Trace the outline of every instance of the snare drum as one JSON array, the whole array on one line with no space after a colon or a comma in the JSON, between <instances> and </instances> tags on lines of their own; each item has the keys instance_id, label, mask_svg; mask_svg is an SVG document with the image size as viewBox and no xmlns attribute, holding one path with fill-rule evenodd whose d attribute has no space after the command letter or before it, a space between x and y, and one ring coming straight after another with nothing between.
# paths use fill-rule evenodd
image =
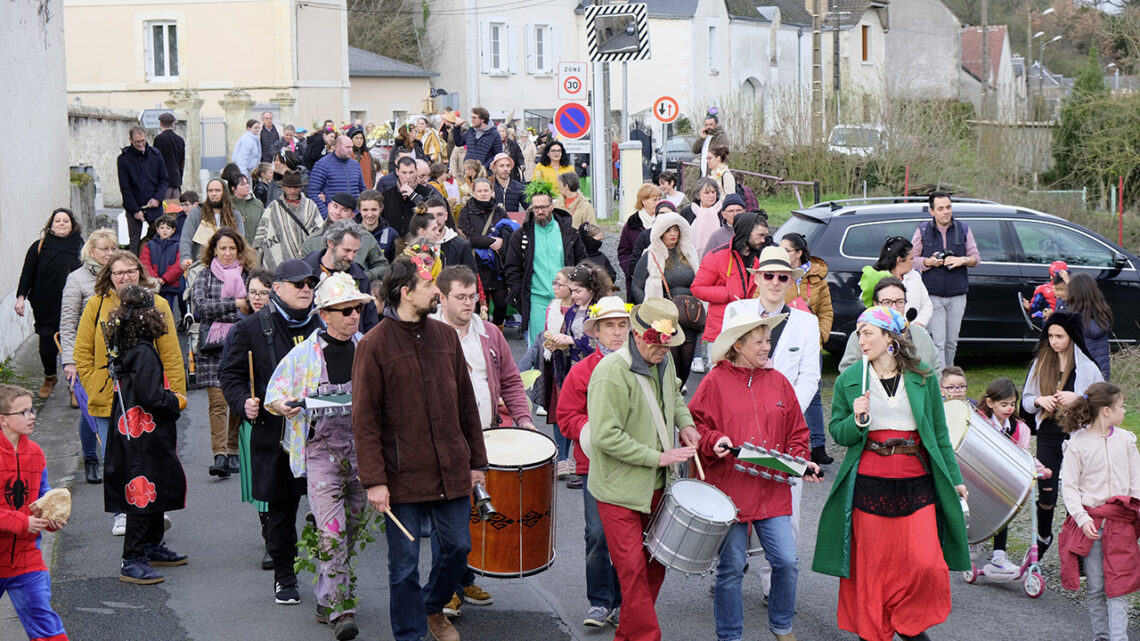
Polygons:
<instances>
[{"instance_id":1,"label":"snare drum","mask_svg":"<svg viewBox=\"0 0 1140 641\"><path fill-rule=\"evenodd\" d=\"M964 483L968 491L967 537L970 545L986 541L1010 522L1030 495L1037 470L1032 457L963 400L952 399L944 402L944 406L950 443L954 449Z\"/></svg>"},{"instance_id":2,"label":"snare drum","mask_svg":"<svg viewBox=\"0 0 1140 641\"><path fill-rule=\"evenodd\" d=\"M724 541L736 520L737 510L731 499L723 492L710 484L694 479L680 479L668 488L645 534L645 545L656 560L668 568L680 571L687 575L707 574L715 570Z\"/></svg>"},{"instance_id":3,"label":"snare drum","mask_svg":"<svg viewBox=\"0 0 1140 641\"><path fill-rule=\"evenodd\" d=\"M497 428L484 431L489 467L486 477L486 488L496 511L485 520L481 519L477 508L473 504L470 519L472 546L467 563L472 570L485 576L506 577L523 577L543 571L552 564L555 556L556 519L555 514L555 460L557 448L553 440L538 431L518 428Z\"/></svg>"}]
</instances>

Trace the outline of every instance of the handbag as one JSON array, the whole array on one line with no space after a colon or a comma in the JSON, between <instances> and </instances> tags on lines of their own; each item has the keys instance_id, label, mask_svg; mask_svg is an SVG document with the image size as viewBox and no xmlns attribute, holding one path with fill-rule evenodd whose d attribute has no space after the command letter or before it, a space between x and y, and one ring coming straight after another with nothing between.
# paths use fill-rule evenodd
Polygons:
<instances>
[{"instance_id":1,"label":"handbag","mask_svg":"<svg viewBox=\"0 0 1140 641\"><path fill-rule=\"evenodd\" d=\"M667 298L673 301L678 310L678 322L683 329L690 330L700 330L704 328L707 318L707 314L703 302L691 295L684 294L672 295L663 269L655 255L648 253L659 269Z\"/></svg>"}]
</instances>

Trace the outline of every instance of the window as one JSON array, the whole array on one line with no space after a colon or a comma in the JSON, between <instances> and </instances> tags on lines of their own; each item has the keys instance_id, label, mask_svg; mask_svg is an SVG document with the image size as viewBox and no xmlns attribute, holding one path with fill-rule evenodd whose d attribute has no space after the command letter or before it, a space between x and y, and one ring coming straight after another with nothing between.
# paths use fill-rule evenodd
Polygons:
<instances>
[{"instance_id":1,"label":"window","mask_svg":"<svg viewBox=\"0 0 1140 641\"><path fill-rule=\"evenodd\" d=\"M841 244L841 254L847 257L868 259L873 262L878 259L882 248L887 238L894 236L901 236L908 239L912 238L915 230L920 223L927 219L913 219L911 220L894 220L854 225L848 228Z\"/></svg>"},{"instance_id":2,"label":"window","mask_svg":"<svg viewBox=\"0 0 1140 641\"><path fill-rule=\"evenodd\" d=\"M490 26L490 48L489 52L491 73L504 73L506 69L507 52L506 26L500 23L492 23Z\"/></svg>"},{"instance_id":3,"label":"window","mask_svg":"<svg viewBox=\"0 0 1140 641\"><path fill-rule=\"evenodd\" d=\"M549 36L549 27L542 25L537 25L534 33L535 41L535 65L538 70L544 70L549 66L549 61L545 59L546 49L545 49L548 44Z\"/></svg>"},{"instance_id":4,"label":"window","mask_svg":"<svg viewBox=\"0 0 1140 641\"><path fill-rule=\"evenodd\" d=\"M867 63L870 59L870 40L871 34L869 25L861 25L862 43L862 61Z\"/></svg>"},{"instance_id":5,"label":"window","mask_svg":"<svg viewBox=\"0 0 1140 641\"><path fill-rule=\"evenodd\" d=\"M1099 241L1076 230L1049 223L1015 220L1013 225L1016 236L1021 245L1026 262L1046 265L1056 260L1062 260L1073 266L1104 267L1112 267L1115 259L1115 253Z\"/></svg>"},{"instance_id":6,"label":"window","mask_svg":"<svg viewBox=\"0 0 1140 641\"><path fill-rule=\"evenodd\" d=\"M177 26L174 22L151 22L145 24L146 38L146 57L147 81L177 81L179 72Z\"/></svg>"},{"instance_id":7,"label":"window","mask_svg":"<svg viewBox=\"0 0 1140 641\"><path fill-rule=\"evenodd\" d=\"M548 24L530 24L525 27L527 55L526 64L528 73L540 75L553 74L556 60L556 46L557 32L555 28Z\"/></svg>"},{"instance_id":8,"label":"window","mask_svg":"<svg viewBox=\"0 0 1140 641\"><path fill-rule=\"evenodd\" d=\"M708 24L708 68L710 73L714 74L719 73L720 44L718 34L718 26L715 24Z\"/></svg>"}]
</instances>

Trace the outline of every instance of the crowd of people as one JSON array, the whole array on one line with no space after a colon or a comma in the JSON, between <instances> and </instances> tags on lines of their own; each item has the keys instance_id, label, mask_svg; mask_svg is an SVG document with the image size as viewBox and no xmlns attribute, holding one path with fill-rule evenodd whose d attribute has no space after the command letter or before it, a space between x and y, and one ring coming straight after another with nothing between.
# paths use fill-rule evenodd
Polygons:
<instances>
[{"instance_id":1,"label":"crowd of people","mask_svg":"<svg viewBox=\"0 0 1140 641\"><path fill-rule=\"evenodd\" d=\"M812 570L840 577L838 626L870 641L921 639L951 611L949 571L971 568L963 503L969 498L949 437L942 401L966 396L965 372L953 365L970 269L980 260L969 226L954 218L949 194L930 195L930 215L909 238L890 237L859 283L866 306L839 366L828 423L821 401L822 349L834 322L826 264L799 233L773 239L767 217L728 168L729 139L710 111L697 140L702 176L686 196L672 172L642 186L620 232L617 269L600 250L603 232L561 141L519 139L477 106L466 123L454 112L408 122L386 160L369 147L369 127L325 125L303 141L292 124L279 131L270 112L250 120L229 164L198 193L181 190L180 147L166 115L153 147L138 127L118 160L130 249L105 229L84 235L68 209L56 209L27 254L17 293L16 313L31 305L45 375L38 397L53 393L60 359L80 421L86 482L102 485L113 534L124 536L120 580L141 585L163 582L158 568L188 563L164 543L170 512L185 506L186 480L174 438L188 385L206 389L212 478L241 477L241 497L257 511L276 604L300 604L295 521L304 494L319 538L315 617L342 640L358 636L352 554L373 509L385 519L393 638L458 640L451 618L465 605L494 602L467 567L473 487L485 483L489 462L483 430L511 426L533 430L544 415L556 442L553 474L584 497L586 626L615 625L617 640L662 638L654 604L667 570L642 543L674 480L695 473L731 498L738 512L715 565L714 609L718 639L743 638L742 579L753 534L764 548L760 571L772 634L793 641L803 485L736 458L741 444L768 444L805 463L801 481L818 482L830 463L826 433L845 451L820 517ZM1037 538L1041 554L1053 544L1053 512L1060 494L1069 512L1058 544L1068 588L1076 559L1083 559L1093 631L1122 638L1123 597L1139 587L1120 580L1122 562L1140 571L1140 550L1127 535L1140 519L1140 464L1133 435L1118 429L1124 415L1120 388L1107 383L1111 313L1091 278L1055 264L1056 279L1037 299L1045 329L1021 393L1005 378L990 383L977 405L987 423L1028 449L1028 431L1014 413L1033 421L1041 472ZM15 475L33 495L43 492L42 453L26 438L35 424L30 392L0 386L0 474ZM40 530L66 525L42 519L22 500L0 509L0 524L24 555ZM32 637L65 638L58 617L20 613ZM1004 529L996 538L987 573L1010 572ZM530 349L517 364L502 331L516 322ZM418 569L420 533L430 534L433 565L425 586ZM0 577L47 572L29 558L10 568L0 560ZM38 578L8 587L41 600L51 592ZM521 382L520 367L542 372L530 390ZM6 463L29 452L38 466Z\"/></svg>"}]
</instances>

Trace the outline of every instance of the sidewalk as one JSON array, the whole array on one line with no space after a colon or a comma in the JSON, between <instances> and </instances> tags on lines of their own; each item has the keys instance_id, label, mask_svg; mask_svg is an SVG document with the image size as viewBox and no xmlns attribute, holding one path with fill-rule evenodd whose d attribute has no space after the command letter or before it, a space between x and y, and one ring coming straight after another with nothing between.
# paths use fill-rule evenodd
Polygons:
<instances>
[{"instance_id":1,"label":"sidewalk","mask_svg":"<svg viewBox=\"0 0 1140 641\"><path fill-rule=\"evenodd\" d=\"M81 455L77 428L79 412L70 408L66 384L60 371L60 382L46 403L34 397L37 414L36 427L31 438L41 446L46 456L49 481L53 487L71 489L76 476ZM12 366L18 376L12 383L24 386L34 394L42 382L42 375L38 352L38 336L32 335L23 342L13 357ZM26 634L15 615L10 599L4 597L0 602L0 639L15 640L26 638ZM45 531L42 540L42 547L47 565L51 570L55 557L55 545L60 533L50 533Z\"/></svg>"}]
</instances>

